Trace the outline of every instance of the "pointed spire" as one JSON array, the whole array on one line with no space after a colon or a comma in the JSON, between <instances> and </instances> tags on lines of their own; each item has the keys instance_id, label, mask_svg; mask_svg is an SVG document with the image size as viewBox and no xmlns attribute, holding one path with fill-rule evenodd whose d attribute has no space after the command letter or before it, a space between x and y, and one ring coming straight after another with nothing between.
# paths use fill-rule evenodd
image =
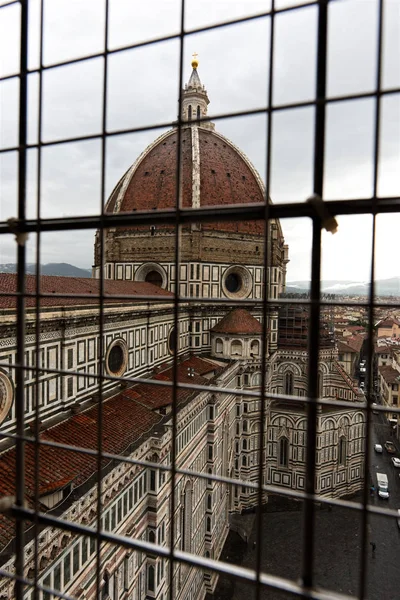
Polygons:
<instances>
[{"instance_id":1,"label":"pointed spire","mask_svg":"<svg viewBox=\"0 0 400 600\"><path fill-rule=\"evenodd\" d=\"M197 53L195 52L191 61L192 71L190 78L183 91L182 114L183 120L196 122L207 115L207 107L209 103L209 99L205 88L201 81L197 70L199 62Z\"/></svg>"}]
</instances>

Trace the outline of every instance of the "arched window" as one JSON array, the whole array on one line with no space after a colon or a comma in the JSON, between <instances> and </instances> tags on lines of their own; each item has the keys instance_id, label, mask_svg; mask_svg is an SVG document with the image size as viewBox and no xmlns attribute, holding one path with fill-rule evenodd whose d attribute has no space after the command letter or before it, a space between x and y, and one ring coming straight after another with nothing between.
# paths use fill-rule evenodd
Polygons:
<instances>
[{"instance_id":1,"label":"arched window","mask_svg":"<svg viewBox=\"0 0 400 600\"><path fill-rule=\"evenodd\" d=\"M243 450L247 450L247 441L245 438L242 443L242 446Z\"/></svg>"},{"instance_id":2,"label":"arched window","mask_svg":"<svg viewBox=\"0 0 400 600\"><path fill-rule=\"evenodd\" d=\"M213 481L212 479L208 479L207 482L207 484L208 486L212 486ZM208 474L212 474L212 469L210 468L208 468Z\"/></svg>"},{"instance_id":3,"label":"arched window","mask_svg":"<svg viewBox=\"0 0 400 600\"><path fill-rule=\"evenodd\" d=\"M104 583L102 590L102 599L105 599L109 597L110 589L110 587L109 576L107 572L103 575Z\"/></svg>"},{"instance_id":4,"label":"arched window","mask_svg":"<svg viewBox=\"0 0 400 600\"><path fill-rule=\"evenodd\" d=\"M248 422L247 420L243 420L243 432L247 432L248 430Z\"/></svg>"},{"instance_id":5,"label":"arched window","mask_svg":"<svg viewBox=\"0 0 400 600\"><path fill-rule=\"evenodd\" d=\"M149 564L148 571L148 591L154 592L155 590L155 570L154 566L150 565Z\"/></svg>"},{"instance_id":6,"label":"arched window","mask_svg":"<svg viewBox=\"0 0 400 600\"><path fill-rule=\"evenodd\" d=\"M155 532L152 530L149 531L149 537L148 535L149 542L154 543L155 543L156 539L155 541Z\"/></svg>"},{"instance_id":7,"label":"arched window","mask_svg":"<svg viewBox=\"0 0 400 600\"><path fill-rule=\"evenodd\" d=\"M288 440L286 437L282 437L279 442L279 465L283 467L287 467L288 465Z\"/></svg>"},{"instance_id":8,"label":"arched window","mask_svg":"<svg viewBox=\"0 0 400 600\"><path fill-rule=\"evenodd\" d=\"M212 499L211 494L208 494L207 499L207 510L211 510L212 506Z\"/></svg>"},{"instance_id":9,"label":"arched window","mask_svg":"<svg viewBox=\"0 0 400 600\"><path fill-rule=\"evenodd\" d=\"M236 340L232 342L231 347L231 354L241 356L242 354L242 344L240 341Z\"/></svg>"},{"instance_id":10,"label":"arched window","mask_svg":"<svg viewBox=\"0 0 400 600\"><path fill-rule=\"evenodd\" d=\"M191 121L192 119L192 107L193 106L189 105L188 110L188 120Z\"/></svg>"},{"instance_id":11,"label":"arched window","mask_svg":"<svg viewBox=\"0 0 400 600\"><path fill-rule=\"evenodd\" d=\"M208 517L206 519L206 530L207 532L211 532L211 519L212 518Z\"/></svg>"},{"instance_id":12,"label":"arched window","mask_svg":"<svg viewBox=\"0 0 400 600\"><path fill-rule=\"evenodd\" d=\"M323 397L323 373L320 371L318 371L317 379L317 383L318 397L321 398Z\"/></svg>"},{"instance_id":13,"label":"arched window","mask_svg":"<svg viewBox=\"0 0 400 600\"><path fill-rule=\"evenodd\" d=\"M293 373L288 371L285 375L284 380L284 393L287 395L293 395Z\"/></svg>"},{"instance_id":14,"label":"arched window","mask_svg":"<svg viewBox=\"0 0 400 600\"><path fill-rule=\"evenodd\" d=\"M253 377L252 384L254 386L259 386L261 383L261 374L259 373L255 373Z\"/></svg>"},{"instance_id":15,"label":"arched window","mask_svg":"<svg viewBox=\"0 0 400 600\"><path fill-rule=\"evenodd\" d=\"M198 104L197 109L197 119L199 120L201 116L200 107Z\"/></svg>"},{"instance_id":16,"label":"arched window","mask_svg":"<svg viewBox=\"0 0 400 600\"><path fill-rule=\"evenodd\" d=\"M255 356L259 355L260 351L260 344L258 340L253 340L251 343L251 349L250 347L251 354Z\"/></svg>"},{"instance_id":17,"label":"arched window","mask_svg":"<svg viewBox=\"0 0 400 600\"><path fill-rule=\"evenodd\" d=\"M182 542L181 546L183 551L188 551L189 553L191 549L192 529L192 487L189 481L186 485L185 490L183 494L183 511L181 523L181 536Z\"/></svg>"},{"instance_id":18,"label":"arched window","mask_svg":"<svg viewBox=\"0 0 400 600\"><path fill-rule=\"evenodd\" d=\"M346 460L347 446L345 437L341 436L339 441L338 454L338 461L339 465L344 465L346 464Z\"/></svg>"},{"instance_id":19,"label":"arched window","mask_svg":"<svg viewBox=\"0 0 400 600\"><path fill-rule=\"evenodd\" d=\"M216 349L216 353L222 353L223 351L223 342L222 340L218 338L216 341L215 347Z\"/></svg>"},{"instance_id":20,"label":"arched window","mask_svg":"<svg viewBox=\"0 0 400 600\"><path fill-rule=\"evenodd\" d=\"M242 456L242 466L247 466L247 458L244 454L244 456Z\"/></svg>"}]
</instances>

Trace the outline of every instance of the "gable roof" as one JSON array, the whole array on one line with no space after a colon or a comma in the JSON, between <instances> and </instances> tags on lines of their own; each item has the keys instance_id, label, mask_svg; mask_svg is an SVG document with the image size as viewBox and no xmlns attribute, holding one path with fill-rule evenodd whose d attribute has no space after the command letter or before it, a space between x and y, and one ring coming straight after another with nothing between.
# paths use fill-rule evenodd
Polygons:
<instances>
[{"instance_id":1,"label":"gable roof","mask_svg":"<svg viewBox=\"0 0 400 600\"><path fill-rule=\"evenodd\" d=\"M231 311L216 324L211 330L211 332L241 335L261 335L262 331L262 324L245 309L237 308Z\"/></svg>"}]
</instances>

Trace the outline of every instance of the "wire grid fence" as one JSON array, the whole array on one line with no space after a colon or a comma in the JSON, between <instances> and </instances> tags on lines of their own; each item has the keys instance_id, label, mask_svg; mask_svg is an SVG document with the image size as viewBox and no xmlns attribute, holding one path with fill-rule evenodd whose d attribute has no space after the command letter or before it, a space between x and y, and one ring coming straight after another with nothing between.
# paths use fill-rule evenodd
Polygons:
<instances>
[{"instance_id":1,"label":"wire grid fence","mask_svg":"<svg viewBox=\"0 0 400 600\"><path fill-rule=\"evenodd\" d=\"M20 72L0 79L20 79L18 146L2 149L1 153L18 151L18 215L13 222L0 222L0 235L15 234L17 239L17 354L15 366L16 394L15 398L17 430L15 435L1 434L14 440L16 451L16 500L11 512L15 520L15 574L2 571L1 575L15 579L15 598L22 600L27 589L33 589L35 598L40 597L39 592L61 598L69 598L66 594L39 584L39 566L36 561L33 578L28 581L24 576L25 525L34 523L36 557L40 528L47 525L96 540L96 568L97 596L101 597L102 583L101 542L111 542L127 549L150 553L169 560L169 598L174 598L174 565L179 562L244 581L251 585L258 600L264 587L275 588L303 598L344 598L344 595L316 588L313 574L315 557L314 542L315 501L351 508L362 514L362 550L358 598L365 598L366 592L368 518L372 512L394 516L394 512L369 505L369 477L364 477L363 498L361 503L319 497L315 492L316 434L318 405L333 405L329 400L318 399L317 378L319 354L319 328L321 309L334 303L321 299L320 279L321 257L321 229L324 217L312 203L297 202L278 205L239 205L218 208L218 221L263 220L300 217L312 219L312 270L310 299L301 301L309 306L308 397L291 399L307 406L307 466L305 492L284 490L263 484L263 444L265 432L260 426L258 484L176 468L178 389L222 392L218 387L183 384L178 377L178 351L173 352L173 383L136 378L131 381L171 387L172 392L172 432L171 465L154 464L108 453L103 450L103 404L98 402L97 451L40 440L40 408L37 402L33 438L25 433L24 394L24 375L28 369L35 373L39 395L39 365L33 368L25 365L25 299L33 295L36 300L36 354L40 353L40 302L48 296L40 290L40 236L46 232L96 229L100 230L100 251L104 262L104 231L109 227L167 224L175 226L175 265L180 263L179 231L184 224L213 222L216 218L215 210L210 208L186 209L180 207L177 194L175 210L111 214L105 212L105 183L106 141L112 136L168 127L171 123L108 132L106 128L108 61L112 54L177 38L180 46L179 73L178 152L180 157L182 91L184 80L183 47L185 39L195 34L265 17L270 19L268 94L266 105L256 110L214 115L213 120L255 114L267 114L267 133L266 198L270 195L272 116L278 112L301 107L313 107L315 118L313 188L315 196L323 198L324 175L325 117L327 105L337 102L369 98L375 101L374 159L373 193L371 197L326 203L328 215L349 215L370 214L373 218L373 250L375 242L375 218L378 213L393 213L399 210L399 197L379 198L377 189L379 154L381 98L385 95L400 93L400 89L382 89L383 0L379 2L376 86L374 92L332 97L326 95L328 0L321 0L278 9L272 0L271 9L263 13L191 30L185 30L185 0L181 2L180 33L115 49L109 49L109 2L105 3L104 49L99 53L49 65L43 65L44 8L42 0L40 14L40 67L28 71L28 1L2 3L1 9L16 4L21 5ZM178 473L255 488L258 493L256 566L253 570L187 553L171 545L167 547L130 537L119 536L102 530L102 472L104 459L117 460L170 473L171 532L175 531L175 478ZM101 208L98 215L65 218L41 218L42 148L91 139L101 140ZM77 136L49 142L42 141L43 74L48 70L96 58L103 59L102 128L99 134ZM91 455L97 460L97 526L92 528L39 511L39 448L42 444ZM316 84L315 100L273 106L274 23L278 14L313 6L318 9ZM303 562L299 583L262 572L262 504L264 491L304 500L303 525ZM30 144L27 140L28 74L39 75L39 142ZM37 149L37 218L27 218L26 203L27 175L27 151ZM34 294L25 291L26 251L24 236L30 233L36 234L36 264L37 286ZM33 444L35 452L36 485L34 508L26 508L24 469L26 447ZM265 401L277 397L265 392L266 372L262 370L261 392L231 389L223 392L261 400L260 422L265 423ZM178 323L181 303L216 303L213 299L180 297L177 292L174 297L174 348L178 349ZM104 270L100 269L99 314L99 355L104 357ZM368 329L372 333L376 304L374 288L374 255L372 255L369 297L364 304L368 311ZM371 411L371 371L367 375L366 427L365 449L369 448ZM104 381L121 381L125 378L107 376L99 360L100 373L91 376L97 380L99 399L103 394ZM263 309L263 339L265 341L269 300L264 292ZM373 337L369 334L367 344L369 365L373 354ZM45 369L49 373L71 376L71 370ZM347 401L336 401L333 406L352 407ZM181 171L178 164L176 190L180 188ZM365 456L365 474L370 467L367 450ZM265 249L269 230L265 227ZM176 269L176 291L180 270ZM266 251L264 266L269 265ZM265 344L261 355L265 361Z\"/></svg>"}]
</instances>

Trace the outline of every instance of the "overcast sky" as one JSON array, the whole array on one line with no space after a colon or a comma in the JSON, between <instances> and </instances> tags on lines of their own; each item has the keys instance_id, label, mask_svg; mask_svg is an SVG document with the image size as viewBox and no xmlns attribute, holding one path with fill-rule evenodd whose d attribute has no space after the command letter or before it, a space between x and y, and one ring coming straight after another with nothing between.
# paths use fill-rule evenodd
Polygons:
<instances>
[{"instance_id":1,"label":"overcast sky","mask_svg":"<svg viewBox=\"0 0 400 600\"><path fill-rule=\"evenodd\" d=\"M199 53L199 76L209 92L211 115L266 107L270 19L264 19L187 36L184 45L185 82L190 77L192 52ZM109 60L107 130L111 131L171 122L177 118L179 41L173 40L112 55ZM374 100L367 99L338 103L328 106L324 198L331 199L371 197L373 181ZM337 0L329 5L328 96L374 91L376 79L377 0ZM43 141L99 133L101 128L103 60L99 58L44 72L43 81ZM101 161L99 140L46 147L42 153L42 216L95 214L99 210ZM317 9L312 6L276 16L273 101L275 105L312 100L315 94L316 35ZM313 109L304 108L277 112L273 117L271 192L272 202L303 202L312 193ZM53 0L45 2L44 65L104 50L104 4L102 0ZM178 32L181 3L175 0L150 0L144 1L110 0L109 47L114 48ZM323 233L323 279L368 280L370 269L372 218L367 216L339 218L339 231L335 236ZM382 99L381 139L378 190L380 196L400 195L400 95L390 95ZM266 144L266 118L262 115L220 120L215 127L244 151L265 180ZM268 10L269 0L186 0L186 30ZM46 234L42 235L42 262L68 262L89 268L93 260L93 231ZM161 133L161 129L111 137L107 143L106 180L107 194L144 148ZM400 87L400 0L385 0L383 89ZM281 222L290 253L288 280L310 279L310 223L298 219ZM377 217L376 275L377 279L400 275L397 257L400 215ZM17 72L19 57L19 5L0 9L0 76ZM0 148L16 146L18 131L18 79L0 82ZM16 153L1 154L0 220L16 215ZM29 76L29 142L37 142L38 75ZM30 68L38 67L38 1L30 0ZM29 151L28 216L36 217L36 150ZM11 235L0 238L0 263L15 261L15 249ZM276 6L288 5L290 0L277 0Z\"/></svg>"}]
</instances>

